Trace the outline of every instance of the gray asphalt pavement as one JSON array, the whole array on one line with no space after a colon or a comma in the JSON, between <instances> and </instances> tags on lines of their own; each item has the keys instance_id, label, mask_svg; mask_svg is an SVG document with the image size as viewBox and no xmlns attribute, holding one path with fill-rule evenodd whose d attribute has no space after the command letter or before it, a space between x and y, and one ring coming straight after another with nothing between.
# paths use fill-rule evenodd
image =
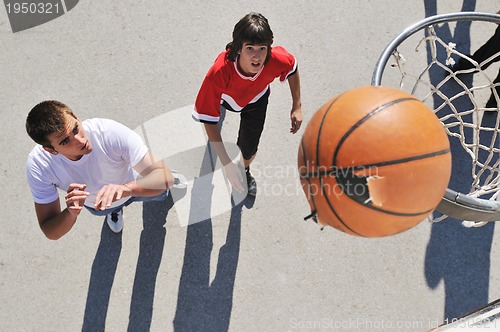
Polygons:
<instances>
[{"instance_id":1,"label":"gray asphalt pavement","mask_svg":"<svg viewBox=\"0 0 500 332\"><path fill-rule=\"evenodd\" d=\"M479 229L464 229L458 222L447 221L434 225L425 222L404 233L381 239L358 238L302 220L310 212L295 170L298 144L307 122L320 106L342 91L370 83L374 65L386 44L407 26L431 14L461 11L462 1L419 1L354 0L348 1L222 1L145 2L125 1L81 1L65 14L47 23L13 34L5 8L0 8L0 108L2 154L0 158L1 207L0 256L0 331L303 331L326 330L351 331L425 331L500 297L499 244L492 225ZM176 202L133 204L125 210L125 228L121 235L112 234L102 219L83 212L71 232L57 242L46 239L38 227L24 169L26 157L34 145L23 129L26 115L35 104L48 98L66 102L82 118L104 117L114 119L140 132L171 167L186 174L192 185L190 191L174 195ZM196 192L196 182L222 181L218 172L206 177L201 166L206 153L201 127L192 121L189 108L211 63L230 40L234 24L249 11L261 12L268 18L275 36L274 45L283 45L299 60L305 126L295 135L289 134L291 101L288 84L273 83L267 122L253 170L260 190L254 202L247 200L230 209L228 191ZM223 128L223 139L234 145L239 117L228 113ZM497 12L498 2L463 0L476 11ZM208 219L198 212L208 202L213 210Z\"/></svg>"}]
</instances>

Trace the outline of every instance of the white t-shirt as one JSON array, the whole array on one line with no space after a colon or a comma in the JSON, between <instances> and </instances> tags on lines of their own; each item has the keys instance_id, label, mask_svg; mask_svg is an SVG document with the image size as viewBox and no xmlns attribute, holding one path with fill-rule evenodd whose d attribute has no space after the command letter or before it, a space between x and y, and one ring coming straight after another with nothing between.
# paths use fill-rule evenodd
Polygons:
<instances>
[{"instance_id":1,"label":"white t-shirt","mask_svg":"<svg viewBox=\"0 0 500 332\"><path fill-rule=\"evenodd\" d=\"M87 184L86 190L90 193L84 204L89 207L93 207L96 194L106 184L121 184L138 178L139 174L131 168L138 164L149 150L139 135L127 127L113 120L94 118L82 122L85 132L92 145L92 151L77 161L73 161L59 154L54 155L44 150L41 145L35 146L29 155L27 161L27 175L34 202L41 204L53 203L59 196L56 188L66 192L71 183ZM124 203L128 197L112 203L111 207L117 206Z\"/></svg>"}]
</instances>

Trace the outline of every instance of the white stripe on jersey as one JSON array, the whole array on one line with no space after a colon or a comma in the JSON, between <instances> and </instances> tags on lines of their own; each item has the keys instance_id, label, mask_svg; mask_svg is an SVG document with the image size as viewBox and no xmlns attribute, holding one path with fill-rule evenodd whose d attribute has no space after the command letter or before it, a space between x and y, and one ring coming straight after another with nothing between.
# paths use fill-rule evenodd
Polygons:
<instances>
[{"instance_id":1,"label":"white stripe on jersey","mask_svg":"<svg viewBox=\"0 0 500 332\"><path fill-rule=\"evenodd\" d=\"M246 105L242 107L243 106L238 105L236 101L230 96L226 94L222 93L221 99L227 103L232 109L233 111L240 112ZM257 102L262 96L266 94L269 89L269 85L267 85L265 89L255 96L248 104L251 104Z\"/></svg>"},{"instance_id":2,"label":"white stripe on jersey","mask_svg":"<svg viewBox=\"0 0 500 332\"><path fill-rule=\"evenodd\" d=\"M196 120L198 121L207 122L218 123L220 118L220 117L211 116L204 114L200 114L195 110L197 109L193 109L192 113L192 117Z\"/></svg>"},{"instance_id":3,"label":"white stripe on jersey","mask_svg":"<svg viewBox=\"0 0 500 332\"><path fill-rule=\"evenodd\" d=\"M295 58L293 59L295 59L293 68L292 69L286 76L284 81L282 82L285 82L291 74L295 73L297 69L298 64Z\"/></svg>"}]
</instances>

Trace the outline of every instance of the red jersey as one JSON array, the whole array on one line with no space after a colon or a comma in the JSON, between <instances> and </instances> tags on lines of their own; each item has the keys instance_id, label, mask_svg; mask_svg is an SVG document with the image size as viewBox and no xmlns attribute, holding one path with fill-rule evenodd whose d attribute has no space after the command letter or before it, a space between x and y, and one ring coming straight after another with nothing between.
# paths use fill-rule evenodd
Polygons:
<instances>
[{"instance_id":1,"label":"red jersey","mask_svg":"<svg viewBox=\"0 0 500 332\"><path fill-rule=\"evenodd\" d=\"M291 75L295 73L297 69L297 63L293 55L289 54L283 47L277 46L272 48L269 60L261 69L257 74L251 77L246 76L238 70L236 61L231 61L227 59L227 51L222 52L217 58L213 65L209 70L202 84L197 97L192 114L193 118L197 121L208 123L218 123L220 116L220 108L221 104L230 111L240 112L245 107L258 102L260 98L267 95L270 89L269 85L277 76L282 83Z\"/></svg>"}]
</instances>

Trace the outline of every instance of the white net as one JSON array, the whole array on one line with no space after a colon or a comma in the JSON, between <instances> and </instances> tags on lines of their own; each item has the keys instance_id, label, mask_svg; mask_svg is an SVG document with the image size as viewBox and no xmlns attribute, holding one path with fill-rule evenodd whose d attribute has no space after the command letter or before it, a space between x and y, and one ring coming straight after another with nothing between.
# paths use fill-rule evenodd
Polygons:
<instances>
[{"instance_id":1,"label":"white net","mask_svg":"<svg viewBox=\"0 0 500 332\"><path fill-rule=\"evenodd\" d=\"M497 62L500 58L500 52L478 56L473 53L487 38L491 37L498 25L493 22L468 20L470 21L450 21L443 24L431 24L405 39L391 53L390 60L383 67L384 81L379 84L396 86L416 96L434 111L442 123L450 139L453 158L453 169L450 188L468 196L488 200L498 200L500 186L499 131L500 113L499 109L500 75ZM447 215L435 215L434 222L446 219ZM471 37L467 38L467 34L458 34L468 29ZM465 222L468 226L479 225ZM483 38L473 38L478 35ZM454 28L455 34L450 33Z\"/></svg>"}]
</instances>

